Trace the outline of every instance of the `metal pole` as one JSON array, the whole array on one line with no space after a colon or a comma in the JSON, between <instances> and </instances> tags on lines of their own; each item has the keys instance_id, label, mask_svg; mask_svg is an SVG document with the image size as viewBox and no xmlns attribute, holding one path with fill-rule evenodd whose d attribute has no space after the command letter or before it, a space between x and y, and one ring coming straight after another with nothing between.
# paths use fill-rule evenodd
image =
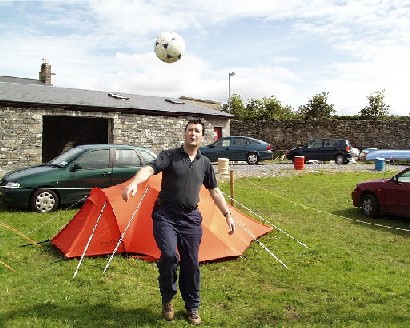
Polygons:
<instances>
[{"instance_id":1,"label":"metal pole","mask_svg":"<svg viewBox=\"0 0 410 328\"><path fill-rule=\"evenodd\" d=\"M235 72L232 72L228 73L228 113L231 113L231 95L230 80L231 76L234 76L235 74Z\"/></svg>"}]
</instances>

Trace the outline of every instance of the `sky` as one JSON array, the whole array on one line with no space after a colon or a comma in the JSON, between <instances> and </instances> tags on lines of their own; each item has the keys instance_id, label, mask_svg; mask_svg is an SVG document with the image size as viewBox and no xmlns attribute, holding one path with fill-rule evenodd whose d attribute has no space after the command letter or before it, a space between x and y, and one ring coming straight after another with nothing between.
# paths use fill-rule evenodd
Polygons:
<instances>
[{"instance_id":1,"label":"sky","mask_svg":"<svg viewBox=\"0 0 410 328\"><path fill-rule=\"evenodd\" d=\"M383 90L392 115L409 115L408 95L410 83L410 0L181 0L11 1L0 0L0 75L37 79L43 59L51 63L54 86L61 87L178 98L184 96L226 103L229 95L238 94L245 104L250 100L274 96L284 105L290 105L295 109L307 103L314 95L328 92L328 104L333 104L337 115L356 115L369 104L368 97ZM153 50L156 37L164 31L175 31L184 39L186 47L185 55L176 63L168 64L158 60Z\"/></svg>"}]
</instances>

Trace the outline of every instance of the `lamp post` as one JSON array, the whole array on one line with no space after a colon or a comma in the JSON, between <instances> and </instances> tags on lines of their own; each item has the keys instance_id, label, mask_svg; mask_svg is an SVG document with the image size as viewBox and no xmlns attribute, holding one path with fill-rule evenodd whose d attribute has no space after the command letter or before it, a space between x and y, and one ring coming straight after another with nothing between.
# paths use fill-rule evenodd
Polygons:
<instances>
[{"instance_id":1,"label":"lamp post","mask_svg":"<svg viewBox=\"0 0 410 328\"><path fill-rule=\"evenodd\" d=\"M230 82L231 76L235 76L235 72L230 72L228 75L228 113L232 112L231 111L231 95Z\"/></svg>"}]
</instances>

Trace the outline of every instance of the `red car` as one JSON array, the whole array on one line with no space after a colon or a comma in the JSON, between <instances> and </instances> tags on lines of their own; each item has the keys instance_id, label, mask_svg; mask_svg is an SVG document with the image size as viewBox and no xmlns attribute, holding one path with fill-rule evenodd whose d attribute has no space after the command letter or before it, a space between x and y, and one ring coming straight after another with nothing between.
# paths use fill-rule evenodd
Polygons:
<instances>
[{"instance_id":1,"label":"red car","mask_svg":"<svg viewBox=\"0 0 410 328\"><path fill-rule=\"evenodd\" d=\"M358 183L352 194L353 205L356 207L361 207L364 214L368 217L374 218L383 213L406 217L410 217L410 168L408 168L389 179L377 179Z\"/></svg>"}]
</instances>

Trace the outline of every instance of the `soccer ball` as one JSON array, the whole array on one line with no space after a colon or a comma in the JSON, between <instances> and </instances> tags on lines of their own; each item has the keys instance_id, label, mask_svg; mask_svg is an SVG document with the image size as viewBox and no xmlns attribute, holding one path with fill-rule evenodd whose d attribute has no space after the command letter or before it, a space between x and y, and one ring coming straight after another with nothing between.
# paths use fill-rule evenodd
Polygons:
<instances>
[{"instance_id":1,"label":"soccer ball","mask_svg":"<svg viewBox=\"0 0 410 328\"><path fill-rule=\"evenodd\" d=\"M155 42L154 50L157 57L164 62L169 63L173 63L179 60L184 55L185 51L185 43L181 36L174 32L166 32L159 34Z\"/></svg>"}]
</instances>

